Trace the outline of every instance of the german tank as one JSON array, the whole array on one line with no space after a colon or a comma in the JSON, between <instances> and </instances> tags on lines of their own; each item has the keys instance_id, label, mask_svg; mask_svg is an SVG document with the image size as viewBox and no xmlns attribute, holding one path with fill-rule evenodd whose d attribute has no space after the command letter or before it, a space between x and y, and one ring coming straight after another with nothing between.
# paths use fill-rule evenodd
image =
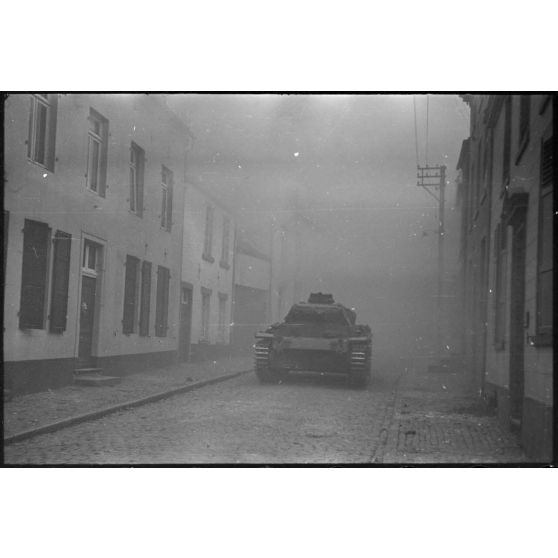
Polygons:
<instances>
[{"instance_id":1,"label":"german tank","mask_svg":"<svg viewBox=\"0 0 558 558\"><path fill-rule=\"evenodd\" d=\"M345 374L353 386L363 388L369 383L372 345L372 334L369 326L356 324L356 311L335 302L331 294L312 293L307 302L302 302L292 306L283 322L272 325L265 330L256 333L255 352L255 373L262 383L276 382L282 379L291 371L310 371L315 372Z\"/></svg>"}]
</instances>

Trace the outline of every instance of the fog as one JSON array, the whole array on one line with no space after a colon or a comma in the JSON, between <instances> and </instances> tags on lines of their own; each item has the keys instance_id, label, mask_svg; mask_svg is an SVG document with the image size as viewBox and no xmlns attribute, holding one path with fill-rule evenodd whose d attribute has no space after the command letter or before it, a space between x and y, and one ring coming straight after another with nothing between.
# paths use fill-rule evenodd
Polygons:
<instances>
[{"instance_id":1,"label":"fog","mask_svg":"<svg viewBox=\"0 0 558 558\"><path fill-rule=\"evenodd\" d=\"M445 344L450 352L457 341L451 330L457 318L451 311L454 281L457 271L459 221L455 207L455 169L462 140L468 136L469 115L467 105L455 95L235 95L166 95L166 105L190 126L194 136L187 167L187 181L204 187L233 208L243 229L252 235L261 251L268 252L269 223L287 212L296 211L303 215L307 224L299 243L299 298L305 298L310 291L331 292L337 301L357 309L358 321L372 326L376 359L399 357L426 358L435 352L438 245L438 202L416 183L417 151L419 164L446 165L445 287L448 297Z\"/></svg>"}]
</instances>

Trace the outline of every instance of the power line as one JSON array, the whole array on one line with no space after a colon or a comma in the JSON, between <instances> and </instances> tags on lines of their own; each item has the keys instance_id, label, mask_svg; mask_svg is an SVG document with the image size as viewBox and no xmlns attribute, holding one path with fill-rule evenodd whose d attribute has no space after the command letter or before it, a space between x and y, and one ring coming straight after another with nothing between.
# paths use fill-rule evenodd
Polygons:
<instances>
[{"instance_id":1,"label":"power line","mask_svg":"<svg viewBox=\"0 0 558 558\"><path fill-rule=\"evenodd\" d=\"M426 118L426 135L425 154L426 166L428 166L428 145L429 125L429 97L427 94L426 101L427 99Z\"/></svg>"},{"instance_id":2,"label":"power line","mask_svg":"<svg viewBox=\"0 0 558 558\"><path fill-rule=\"evenodd\" d=\"M418 143L417 126L416 105L416 97L417 96L413 95L414 117L414 123L415 139L416 157L417 169L419 166Z\"/></svg>"}]
</instances>

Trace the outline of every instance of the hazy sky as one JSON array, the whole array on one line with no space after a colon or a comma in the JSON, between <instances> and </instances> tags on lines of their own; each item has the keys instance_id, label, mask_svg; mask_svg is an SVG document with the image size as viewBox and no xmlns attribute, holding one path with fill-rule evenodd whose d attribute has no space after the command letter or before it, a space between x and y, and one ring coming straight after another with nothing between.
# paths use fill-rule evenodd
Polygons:
<instances>
[{"instance_id":1,"label":"hazy sky","mask_svg":"<svg viewBox=\"0 0 558 558\"><path fill-rule=\"evenodd\" d=\"M293 95L168 95L167 105L190 126L195 138L187 178L202 185L234 206L242 222L256 221L265 226L273 214L288 208L294 199L314 223L301 246L305 261L301 274L309 290L333 291L338 299L363 310L363 321L376 321L382 306L383 322L394 319L400 325L411 301L416 301L418 314L431 312L431 306L423 302L436 288L437 236L431 232L437 227L437 202L416 185L417 148L412 95ZM466 104L456 95L428 95L415 97L416 107L419 163L447 165L447 267L450 273L456 269L458 222L454 209L456 165L462 141L468 136L469 114ZM428 146L426 140L428 103Z\"/></svg>"}]
</instances>

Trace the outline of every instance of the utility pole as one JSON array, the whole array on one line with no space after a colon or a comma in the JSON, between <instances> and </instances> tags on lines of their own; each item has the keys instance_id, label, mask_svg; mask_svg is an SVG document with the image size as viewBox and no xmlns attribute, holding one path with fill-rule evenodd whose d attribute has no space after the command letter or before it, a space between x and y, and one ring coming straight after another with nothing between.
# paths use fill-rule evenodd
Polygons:
<instances>
[{"instance_id":1,"label":"utility pole","mask_svg":"<svg viewBox=\"0 0 558 558\"><path fill-rule=\"evenodd\" d=\"M442 308L444 272L444 246L445 224L445 197L446 175L446 166L442 165L428 166L417 166L417 185L423 188L433 197L438 201L439 210L438 241L438 274L437 297L437 347L440 358L444 352L442 345L443 310ZM436 195L430 188L438 189L440 194Z\"/></svg>"}]
</instances>

